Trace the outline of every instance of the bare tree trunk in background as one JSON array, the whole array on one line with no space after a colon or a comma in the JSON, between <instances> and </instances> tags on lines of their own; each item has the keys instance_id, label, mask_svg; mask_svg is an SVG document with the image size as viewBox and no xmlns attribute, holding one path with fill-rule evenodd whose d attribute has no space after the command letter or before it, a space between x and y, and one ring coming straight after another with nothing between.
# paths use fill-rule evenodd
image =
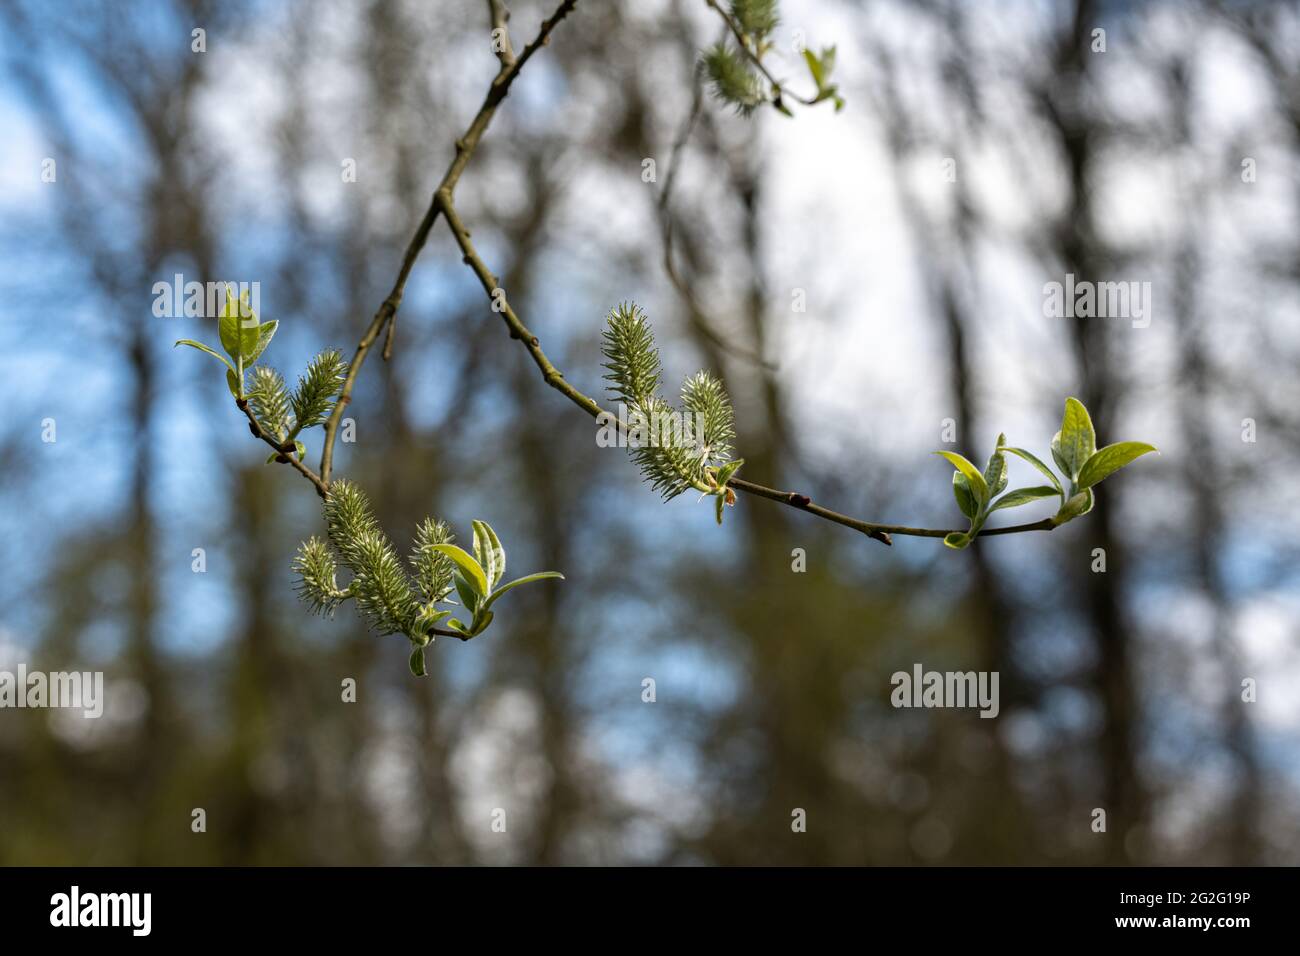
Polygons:
<instances>
[{"instance_id":1,"label":"bare tree trunk in background","mask_svg":"<svg viewBox=\"0 0 1300 956\"><path fill-rule=\"evenodd\" d=\"M1147 821L1147 801L1137 764L1137 732L1141 718L1135 695L1128 629L1115 583L1126 563L1123 543L1115 530L1113 516L1103 497L1089 516L1087 551L1079 553L1073 566L1086 620L1097 644L1098 659L1093 682L1104 712L1100 743L1103 780L1101 794L1108 821L1107 857L1112 863L1131 862L1138 856L1139 848L1129 846L1126 837L1137 834ZM1066 160L1070 202L1055 227L1054 244L1060 265L1082 279L1096 281L1105 276L1110 263L1095 233L1091 175L1098 132L1086 112L1091 85L1089 44L1097 13L1091 0L1077 0L1067 32L1060 39L1054 75L1039 94ZM1077 317L1072 328L1080 367L1080 398L1091 413L1099 435L1113 434L1114 411L1118 398L1104 322ZM1109 573L1091 573L1089 555L1098 546L1105 552Z\"/></svg>"},{"instance_id":2,"label":"bare tree trunk in background","mask_svg":"<svg viewBox=\"0 0 1300 956\"><path fill-rule=\"evenodd\" d=\"M921 267L928 284L927 292L945 333L959 448L982 465L984 448L992 449L996 434L979 430L977 386L978 371L970 341L977 322L969 304L981 302L977 271L979 223L969 197L965 176L958 175L951 187L955 192L955 229L949 233L931 222L905 174L912 150L927 143L925 130L916 127L900 97L899 67L882 46L873 50L884 77L876 97L894 163L898 196L919 248L930 250ZM1015 611L989 555L998 542L978 542L970 549L971 583L962 603L964 628L972 635L978 670L997 672L1003 713L1033 700L1010 646ZM982 728L992 760L991 781L968 806L974 823L962 832L983 845L972 848L979 859L1004 854L1007 862L1026 863L1032 859L1034 838L1015 784L1015 763L996 727ZM982 131L971 91L973 66L964 35L965 26L960 10L947 6L941 27L946 29L951 50L944 73L949 95L963 107L955 119L966 142L977 142ZM935 143L945 156L959 157L961 151L947 143Z\"/></svg>"},{"instance_id":3,"label":"bare tree trunk in background","mask_svg":"<svg viewBox=\"0 0 1300 956\"><path fill-rule=\"evenodd\" d=\"M153 516L154 482L158 464L154 412L157 396L154 348L157 336L149 326L152 317L144 311L132 318L118 320L132 330L129 358L135 380L131 418L135 448L128 523L135 546L129 552L131 583L131 625L128 658L148 700L141 732L148 745L136 749L131 801L141 808L157 804L180 738L175 727L179 715L167 662L157 646L158 583L161 576L157 526ZM127 89L159 171L148 190L150 228L145 233L149 247L138 270L126 270L135 277L124 297L127 302L137 303L172 256L188 256L204 276L214 260L202 215L188 186L185 154L198 138L195 128L194 98L202 76L200 61L193 57L185 59L177 77L173 77L163 101L154 100L146 91L140 77L130 75L122 66L128 58L146 55L138 47L128 52L111 50L99 55L99 67ZM134 843L138 863L154 862L170 849L158 844L159 831L148 811L137 815L138 836Z\"/></svg>"},{"instance_id":4,"label":"bare tree trunk in background","mask_svg":"<svg viewBox=\"0 0 1300 956\"><path fill-rule=\"evenodd\" d=\"M1173 313L1180 327L1176 340L1180 382L1183 392L1178 403L1180 429L1187 454L1184 479L1193 496L1192 523L1188 537L1195 583L1210 605L1209 628L1221 672L1223 739L1237 773L1222 829L1222 854L1231 865L1251 865L1260 863L1262 777L1239 681L1246 675L1234 632L1234 604L1224 577L1225 550L1229 545L1223 495L1230 482L1216 453L1197 453L1217 447L1210 426L1216 379L1209 373L1213 354L1206 336L1212 331L1200 298L1203 264L1199 247L1205 231L1203 208L1208 184L1195 177L1182 184L1182 192L1190 198L1183 208L1182 242L1175 254ZM1178 59L1169 66L1167 81L1174 104L1175 145L1185 150L1190 142L1190 113L1189 63Z\"/></svg>"}]
</instances>

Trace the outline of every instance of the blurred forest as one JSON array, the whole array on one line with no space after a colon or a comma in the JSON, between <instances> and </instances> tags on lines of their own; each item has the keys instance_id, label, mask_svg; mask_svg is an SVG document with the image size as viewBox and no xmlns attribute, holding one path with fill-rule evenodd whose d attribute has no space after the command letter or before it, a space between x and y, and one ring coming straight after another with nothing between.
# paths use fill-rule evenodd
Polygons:
<instances>
[{"instance_id":1,"label":"blurred forest","mask_svg":"<svg viewBox=\"0 0 1300 956\"><path fill-rule=\"evenodd\" d=\"M843 113L827 105L742 118L701 93L694 65L722 28L703 1L582 2L522 73L460 181L458 207L513 303L572 383L603 398L598 335L610 306L635 298L655 323L671 386L699 366L722 374L736 403L743 476L872 520L956 527L949 468L930 454L950 417L962 452L982 462L1000 430L1020 446L1044 451L1069 394L1090 407L1101 441L1148 439L1163 452L1107 483L1092 514L1053 533L982 539L964 553L901 537L892 548L794 510L743 495L721 528L693 494L662 505L621 450L597 448L593 422L543 384L524 350L511 341L441 223L415 265L389 363L372 354L349 407L357 441L338 445L338 474L362 483L403 553L421 516L493 522L517 571L559 568L568 580L517 591L487 636L431 647L426 680L409 676L404 639L369 635L350 608L320 620L295 599L289 562L299 541L320 530L319 499L291 468L267 466L212 361L171 343L216 335L202 319L153 316L155 281L259 281L263 317L282 321L266 360L290 376L322 347L351 349L393 282L405 246L496 69L483 0L0 1L0 314L7 399L1 432L0 666L106 671L106 714L97 722L66 711L0 711L0 864L714 863L725 864L1300 863L1300 53L1300 8L1295 3L786 0L777 37L793 87L804 78L792 43L835 47ZM1001 673L1001 714L891 708L889 675L917 664ZM1044 317L1042 287L1067 275L1152 282L1153 323ZM552 4L512 3L511 39L521 49ZM1242 703L1242 679L1257 680L1258 701ZM57 159L57 181L41 182L43 158Z\"/></svg>"}]
</instances>

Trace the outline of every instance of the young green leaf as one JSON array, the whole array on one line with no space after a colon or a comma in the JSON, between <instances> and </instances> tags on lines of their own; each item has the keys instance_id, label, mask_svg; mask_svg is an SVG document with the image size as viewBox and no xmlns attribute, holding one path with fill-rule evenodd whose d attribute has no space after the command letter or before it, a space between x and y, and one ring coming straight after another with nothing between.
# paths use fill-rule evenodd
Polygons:
<instances>
[{"instance_id":1,"label":"young green leaf","mask_svg":"<svg viewBox=\"0 0 1300 956\"><path fill-rule=\"evenodd\" d=\"M804 48L803 55L818 92L815 103L830 98L836 100L837 112L844 104L837 94L837 88L829 83L830 76L834 68L836 48L832 46L827 48L823 48L820 55L814 54L809 48Z\"/></svg>"},{"instance_id":2,"label":"young green leaf","mask_svg":"<svg viewBox=\"0 0 1300 956\"><path fill-rule=\"evenodd\" d=\"M825 86L825 81L829 79L834 69L836 54L836 48L833 44L832 46L823 48L819 59L821 64L823 81L820 85Z\"/></svg>"},{"instance_id":3,"label":"young green leaf","mask_svg":"<svg viewBox=\"0 0 1300 956\"><path fill-rule=\"evenodd\" d=\"M1039 486L1012 491L996 501L989 510L990 514L995 511L1008 508L1017 507L1040 499L1054 496L1058 494L1058 489L1046 486Z\"/></svg>"},{"instance_id":4,"label":"young green leaf","mask_svg":"<svg viewBox=\"0 0 1300 956\"><path fill-rule=\"evenodd\" d=\"M1078 488L1083 489L1089 488L1144 454L1158 451L1154 446L1140 442L1127 441L1112 444L1095 452L1083 465L1078 476Z\"/></svg>"},{"instance_id":5,"label":"young green leaf","mask_svg":"<svg viewBox=\"0 0 1300 956\"><path fill-rule=\"evenodd\" d=\"M1088 412L1081 402L1071 396L1066 401L1059 438L1054 445L1059 448L1061 458L1069 467L1068 475L1073 479L1077 477L1085 462L1091 457L1095 450L1095 432Z\"/></svg>"},{"instance_id":6,"label":"young green leaf","mask_svg":"<svg viewBox=\"0 0 1300 956\"><path fill-rule=\"evenodd\" d=\"M461 548L453 544L437 543L428 545L430 549L444 554L454 562L464 578L466 584L472 588L473 592L482 597L490 593L486 577L482 567L473 557Z\"/></svg>"},{"instance_id":7,"label":"young green leaf","mask_svg":"<svg viewBox=\"0 0 1300 956\"><path fill-rule=\"evenodd\" d=\"M1075 476L1070 464L1062 452L1061 441L1061 432L1058 431L1051 440L1050 447L1051 454L1054 462L1060 470L1063 476L1072 481Z\"/></svg>"},{"instance_id":8,"label":"young green leaf","mask_svg":"<svg viewBox=\"0 0 1300 956\"><path fill-rule=\"evenodd\" d=\"M739 469L744 463L744 459L736 459L721 466L718 471L716 478L717 483L720 487L724 487L731 478Z\"/></svg>"},{"instance_id":9,"label":"young green leaf","mask_svg":"<svg viewBox=\"0 0 1300 956\"><path fill-rule=\"evenodd\" d=\"M506 592L520 585L550 578L564 580L564 576L557 572L547 571L532 574L516 579L502 586L492 593L480 610L486 612L491 605Z\"/></svg>"},{"instance_id":10,"label":"young green leaf","mask_svg":"<svg viewBox=\"0 0 1300 956\"><path fill-rule=\"evenodd\" d=\"M971 538L968 533L956 532L952 532L944 537L943 542L945 546L955 550L959 550L963 549L969 545Z\"/></svg>"},{"instance_id":11,"label":"young green leaf","mask_svg":"<svg viewBox=\"0 0 1300 956\"><path fill-rule=\"evenodd\" d=\"M412 650L409 659L409 665L412 675L418 677L422 677L426 676L425 658L425 646L415 645Z\"/></svg>"},{"instance_id":12,"label":"young green leaf","mask_svg":"<svg viewBox=\"0 0 1300 956\"><path fill-rule=\"evenodd\" d=\"M505 568L505 552L495 532L485 521L476 520L472 521L474 556L484 571L489 590L497 584L503 576Z\"/></svg>"},{"instance_id":13,"label":"young green leaf","mask_svg":"<svg viewBox=\"0 0 1300 956\"><path fill-rule=\"evenodd\" d=\"M226 365L229 370L233 373L234 367L228 359L208 346L200 342L189 339L183 339L175 342L173 347L181 345L186 345L194 348L214 357Z\"/></svg>"},{"instance_id":14,"label":"young green leaf","mask_svg":"<svg viewBox=\"0 0 1300 956\"><path fill-rule=\"evenodd\" d=\"M938 450L935 454L942 456L961 472L969 482L971 490L981 510L989 499L989 488L982 473L969 461L959 453Z\"/></svg>"},{"instance_id":15,"label":"young green leaf","mask_svg":"<svg viewBox=\"0 0 1300 956\"><path fill-rule=\"evenodd\" d=\"M1049 480L1064 504L1064 491L1056 475L1038 458L1024 449L1003 446L1001 450L1015 455L1030 463Z\"/></svg>"},{"instance_id":16,"label":"young green leaf","mask_svg":"<svg viewBox=\"0 0 1300 956\"><path fill-rule=\"evenodd\" d=\"M994 450L988 461L984 474L985 480L988 487L990 499L994 498L1004 490L1008 482L1008 478L1005 458L1000 449L1005 441L1005 434L1000 434Z\"/></svg>"},{"instance_id":17,"label":"young green leaf","mask_svg":"<svg viewBox=\"0 0 1300 956\"><path fill-rule=\"evenodd\" d=\"M257 335L250 352L245 355L245 365L252 365L265 350L269 344L278 326L278 321L274 320L256 326Z\"/></svg>"},{"instance_id":18,"label":"young green leaf","mask_svg":"<svg viewBox=\"0 0 1300 956\"><path fill-rule=\"evenodd\" d=\"M805 47L803 54L806 63L816 86L819 91L824 88L825 82L825 74L823 70L822 62L816 54L810 49Z\"/></svg>"},{"instance_id":19,"label":"young green leaf","mask_svg":"<svg viewBox=\"0 0 1300 956\"><path fill-rule=\"evenodd\" d=\"M1072 496L1061 508L1057 515L1052 518L1053 524L1058 526L1087 513L1092 509L1094 501L1092 489L1086 489Z\"/></svg>"},{"instance_id":20,"label":"young green leaf","mask_svg":"<svg viewBox=\"0 0 1300 956\"><path fill-rule=\"evenodd\" d=\"M237 297L233 286L228 283L222 312L218 322L219 335L222 346L230 357L237 362L242 358L250 365L248 357L256 351L259 339L259 319L252 310L247 292Z\"/></svg>"},{"instance_id":21,"label":"young green leaf","mask_svg":"<svg viewBox=\"0 0 1300 956\"><path fill-rule=\"evenodd\" d=\"M474 587L458 568L453 574L454 587L463 606L472 613L477 611L484 596L475 591Z\"/></svg>"},{"instance_id":22,"label":"young green leaf","mask_svg":"<svg viewBox=\"0 0 1300 956\"><path fill-rule=\"evenodd\" d=\"M977 515L979 507L971 490L969 480L960 472L954 471L953 476L953 488L954 496L960 509L964 516L973 521Z\"/></svg>"},{"instance_id":23,"label":"young green leaf","mask_svg":"<svg viewBox=\"0 0 1300 956\"><path fill-rule=\"evenodd\" d=\"M452 619L446 620L446 624L449 629L467 638L474 636L474 632L461 623L458 619Z\"/></svg>"}]
</instances>

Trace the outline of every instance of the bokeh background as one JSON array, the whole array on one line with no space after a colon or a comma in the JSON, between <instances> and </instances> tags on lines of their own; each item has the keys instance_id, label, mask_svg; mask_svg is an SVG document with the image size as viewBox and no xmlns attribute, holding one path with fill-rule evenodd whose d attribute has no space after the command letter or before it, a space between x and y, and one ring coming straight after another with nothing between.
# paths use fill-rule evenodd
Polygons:
<instances>
[{"instance_id":1,"label":"bokeh background","mask_svg":"<svg viewBox=\"0 0 1300 956\"><path fill-rule=\"evenodd\" d=\"M438 223L407 288L391 363L372 355L350 407L357 441L339 445L338 472L364 484L401 550L424 514L494 523L517 571L560 568L568 581L515 591L485 637L433 646L425 681L407 674L405 640L368 634L350 609L322 621L296 601L289 566L298 541L321 528L317 495L288 467L266 466L212 361L172 341L217 338L211 320L153 316L153 284L171 279L260 282L262 317L282 322L266 360L292 377L323 346L351 348L395 278L402 250L496 68L483 1L2 2L0 9L0 374L6 386L0 440L0 668L105 670L106 714L96 722L65 711L0 710L0 861L7 864L680 863L754 864L1300 863L1300 480L1300 11L1295 3L784 0L776 67L797 89L805 78L793 43L838 47L836 75L848 105L739 117L706 96L692 118L698 53L720 37L721 22L696 0L581 4L521 75L460 184L458 206L517 309L573 383L600 396L599 331L610 306L634 298L654 320L670 383L703 366L723 374L736 403L745 476L872 520L949 527L959 523L941 446L984 460L998 432L1042 453L1071 394L1090 406L1101 440L1147 439L1162 449L1104 484L1095 513L1053 533L990 538L959 554L923 538L881 544L791 509L743 497L721 528L691 494L662 505L621 450L597 448L593 422L541 382ZM1000 672L1001 715L891 709L889 675L913 666ZM1152 283L1152 323L1045 317L1043 285L1065 277ZM532 37L549 4L513 3L515 48ZM195 807L207 810L207 833L190 832ZM667 227L677 284L664 270Z\"/></svg>"}]
</instances>

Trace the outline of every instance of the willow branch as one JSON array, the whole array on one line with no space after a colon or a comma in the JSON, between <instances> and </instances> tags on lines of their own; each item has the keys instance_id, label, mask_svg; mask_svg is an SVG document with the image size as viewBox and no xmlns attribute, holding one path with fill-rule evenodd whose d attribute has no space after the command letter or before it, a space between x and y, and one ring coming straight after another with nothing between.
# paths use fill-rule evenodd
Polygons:
<instances>
[{"instance_id":1,"label":"willow branch","mask_svg":"<svg viewBox=\"0 0 1300 956\"><path fill-rule=\"evenodd\" d=\"M538 337L528 329L500 290L499 281L476 251L469 231L454 206L454 191L464 169L516 76L536 51L548 43L551 32L575 7L577 0L565 0L541 26L538 34L516 58L511 50L505 24L509 15L499 0L487 0L492 28L503 30L501 48L495 52L501 65L479 110L462 137L455 142L456 153L433 196L429 207L408 246L395 285L376 313L359 342L334 411L327 422L319 478L291 455L281 454L316 485L320 495L328 493L336 433L362 364L387 323L390 331L384 354L390 355L392 325L410 272L437 218L442 215L461 251L463 262L471 268L503 320L511 337L522 342L547 385L558 391L594 419L604 414L614 419L597 401L570 384L544 353ZM866 522L817 505L806 495L774 489L734 477L727 484L738 491L775 501L858 531L889 546L892 534L941 538L960 529L930 529ZM723 17L747 54L776 90L782 88L749 48L737 24L714 0L705 1ZM1053 529L1051 518L1037 522L981 532L984 536ZM280 446L262 432L254 417L244 408L256 433L279 451ZM812 102L794 97L810 106Z\"/></svg>"},{"instance_id":2,"label":"willow branch","mask_svg":"<svg viewBox=\"0 0 1300 956\"><path fill-rule=\"evenodd\" d=\"M706 5L714 10L724 21L736 40L738 45L747 58L766 80L776 93L778 103L783 96L788 96L804 106L816 105L816 100L800 96L795 93L787 91L768 69L758 54L752 47L750 41L734 18L715 0L705 0Z\"/></svg>"},{"instance_id":3,"label":"willow branch","mask_svg":"<svg viewBox=\"0 0 1300 956\"><path fill-rule=\"evenodd\" d=\"M333 469L333 454L337 432L346 406L350 402L356 379L371 349L387 324L390 332L384 350L386 359L391 357L393 323L403 296L406 282L440 212L439 195L453 192L465 167L514 80L535 52L548 43L552 31L575 7L577 0L563 0L550 17L543 21L537 35L517 57L510 50L507 32L503 50L497 53L500 66L478 111L464 133L455 143L455 154L436 190L427 210L405 251L400 269L392 289L379 308L359 341L336 405L325 426L325 435L320 466L320 479L328 489ZM507 16L501 4L488 2L492 27L504 29Z\"/></svg>"},{"instance_id":4,"label":"willow branch","mask_svg":"<svg viewBox=\"0 0 1300 956\"><path fill-rule=\"evenodd\" d=\"M493 35L494 43L499 42L500 48L493 48L503 68L508 68L514 64L515 55L509 39L508 26L510 13L502 0L487 0L489 14Z\"/></svg>"},{"instance_id":5,"label":"willow branch","mask_svg":"<svg viewBox=\"0 0 1300 956\"><path fill-rule=\"evenodd\" d=\"M279 453L276 460L291 465L314 485L319 495L324 498L328 491L328 486L321 478L298 458L292 437L281 443L265 431L250 409L246 398L235 402L247 418L253 435L263 441Z\"/></svg>"},{"instance_id":6,"label":"willow branch","mask_svg":"<svg viewBox=\"0 0 1300 956\"><path fill-rule=\"evenodd\" d=\"M617 421L616 417L602 408L598 402L572 385L548 358L541 346L539 338L529 330L503 295L493 293L500 288L497 278L487 266L473 244L471 235L455 208L452 195L448 192L438 197L442 214L462 253L462 261L470 267L501 316L512 338L521 341L541 373L545 383L558 391L593 418L606 415L608 420ZM941 538L963 529L930 529L870 522L848 516L814 503L809 496L796 492L781 491L739 478L731 478L727 484L734 490L781 503L860 532L887 545L892 544L891 535ZM982 531L980 536L1051 530L1054 526L1050 518L1033 523Z\"/></svg>"}]
</instances>

